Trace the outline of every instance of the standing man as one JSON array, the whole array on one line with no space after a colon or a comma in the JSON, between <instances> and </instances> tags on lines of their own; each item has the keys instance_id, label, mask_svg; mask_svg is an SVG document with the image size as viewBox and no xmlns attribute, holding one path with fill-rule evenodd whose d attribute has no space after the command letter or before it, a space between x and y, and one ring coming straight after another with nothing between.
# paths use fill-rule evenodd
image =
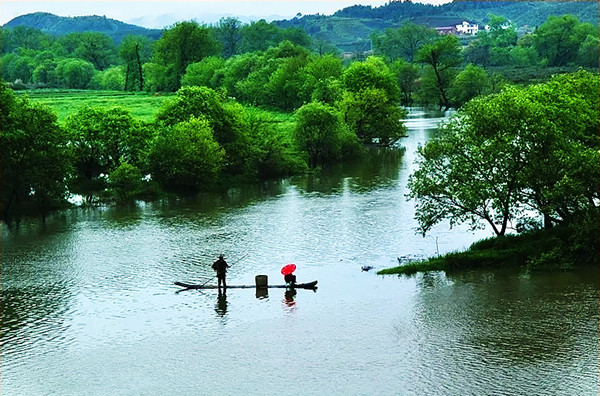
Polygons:
<instances>
[{"instance_id":1,"label":"standing man","mask_svg":"<svg viewBox=\"0 0 600 396\"><path fill-rule=\"evenodd\" d=\"M218 260L213 263L212 267L216 272L218 280L218 285L219 291L221 287L221 283L223 284L223 288L226 289L226 276L227 268L229 268L230 267L224 259L224 257L221 253Z\"/></svg>"}]
</instances>

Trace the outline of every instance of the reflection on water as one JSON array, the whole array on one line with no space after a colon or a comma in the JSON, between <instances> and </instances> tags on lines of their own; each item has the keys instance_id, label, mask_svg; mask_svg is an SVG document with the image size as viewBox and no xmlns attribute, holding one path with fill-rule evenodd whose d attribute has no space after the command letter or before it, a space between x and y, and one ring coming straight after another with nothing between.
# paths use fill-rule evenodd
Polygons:
<instances>
[{"instance_id":1,"label":"reflection on water","mask_svg":"<svg viewBox=\"0 0 600 396\"><path fill-rule=\"evenodd\" d=\"M216 303L215 312L216 312L218 316L223 317L227 314L227 305L228 307L227 299L227 295L225 291L222 292L219 288L218 292L217 305Z\"/></svg>"},{"instance_id":2,"label":"reflection on water","mask_svg":"<svg viewBox=\"0 0 600 396\"><path fill-rule=\"evenodd\" d=\"M406 182L415 165L415 149L433 136L443 113L410 113L407 122L409 137L401 141L402 150L370 150L362 161L329 168L317 174L231 189L227 192L126 207L82 209L53 216L44 224L24 222L17 228L2 228L1 361L2 395L89 394L167 394L176 391L198 393L198 380L202 379L202 394L286 394L292 389L299 394L592 394L598 390L597 366L598 336L597 275L537 275L528 277L499 272L434 273L402 278L376 276L375 270L397 264L397 257L421 257L461 249L489 234L443 224L432 230L431 239L415 234L414 203L406 200ZM253 289L187 291L179 293L173 282L203 283L215 276L210 264L222 252L234 263L227 276L231 284L251 284L259 273L278 280L282 264L296 263L300 282L319 281L319 292L272 290L273 295Z\"/></svg>"}]
</instances>

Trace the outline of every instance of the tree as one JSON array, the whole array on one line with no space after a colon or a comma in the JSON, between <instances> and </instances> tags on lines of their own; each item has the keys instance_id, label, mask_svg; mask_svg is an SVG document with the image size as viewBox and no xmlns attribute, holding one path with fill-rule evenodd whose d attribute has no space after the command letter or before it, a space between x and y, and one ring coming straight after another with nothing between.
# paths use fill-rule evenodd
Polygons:
<instances>
[{"instance_id":1,"label":"tree","mask_svg":"<svg viewBox=\"0 0 600 396\"><path fill-rule=\"evenodd\" d=\"M400 102L404 105L411 106L413 102L413 94L417 89L417 82L419 75L417 65L405 61L401 59L398 59L390 65L390 70L395 74L397 83L400 89L401 97Z\"/></svg>"},{"instance_id":2,"label":"tree","mask_svg":"<svg viewBox=\"0 0 600 396\"><path fill-rule=\"evenodd\" d=\"M231 174L242 174L251 170L247 160L252 159L254 147L249 136L248 120L243 107L235 102L227 100L223 92L218 92L208 88L195 86L191 87L184 87L179 90L174 98L164 104L157 114L157 123L166 126L173 126L178 123L188 121L191 117L204 118L211 128L215 141L226 151L226 171Z\"/></svg>"},{"instance_id":3,"label":"tree","mask_svg":"<svg viewBox=\"0 0 600 396\"><path fill-rule=\"evenodd\" d=\"M202 118L191 117L186 121L162 128L153 143L150 153L149 160L152 177L163 187L171 190L195 192L214 182L219 174L224 164L224 151L214 139L212 130L208 121Z\"/></svg>"},{"instance_id":4,"label":"tree","mask_svg":"<svg viewBox=\"0 0 600 396\"><path fill-rule=\"evenodd\" d=\"M93 199L93 195L106 188L104 175L108 175L124 161L139 167L143 165L143 155L147 149L151 135L148 129L134 120L126 110L118 107L107 109L85 106L76 113L66 118L65 127L70 135L70 139L74 154L74 162L77 173L73 183L73 190L86 196L89 202Z\"/></svg>"},{"instance_id":5,"label":"tree","mask_svg":"<svg viewBox=\"0 0 600 396\"><path fill-rule=\"evenodd\" d=\"M491 88L491 83L487 73L483 68L470 64L468 64L465 69L458 73L450 89L452 100L456 107L460 107L473 98L483 94L489 93Z\"/></svg>"},{"instance_id":6,"label":"tree","mask_svg":"<svg viewBox=\"0 0 600 396\"><path fill-rule=\"evenodd\" d=\"M598 36L588 35L584 41L581 44L578 51L577 60L577 64L586 67L595 68L597 69L599 65L599 56L600 40Z\"/></svg>"},{"instance_id":7,"label":"tree","mask_svg":"<svg viewBox=\"0 0 600 396\"><path fill-rule=\"evenodd\" d=\"M293 135L297 146L303 151L307 152L309 165L312 169L316 166L330 163L339 160L342 155L342 147L344 144L349 145L353 144L349 139L340 115L336 109L330 106L320 103L313 102L302 106L296 113L296 117L297 123ZM354 144L358 144L355 135L353 138Z\"/></svg>"},{"instance_id":8,"label":"tree","mask_svg":"<svg viewBox=\"0 0 600 396\"><path fill-rule=\"evenodd\" d=\"M217 36L222 46L222 56L226 59L238 54L240 49L242 39L241 32L242 24L239 19L231 17L224 17L219 20L217 27Z\"/></svg>"},{"instance_id":9,"label":"tree","mask_svg":"<svg viewBox=\"0 0 600 396\"><path fill-rule=\"evenodd\" d=\"M401 122L405 114L397 105L399 92L395 76L381 59L376 57L369 57L365 62L355 62L344 71L342 78L347 92L340 106L344 115L344 119L352 131L365 143L376 141L384 145L391 143L405 134L405 128Z\"/></svg>"},{"instance_id":10,"label":"tree","mask_svg":"<svg viewBox=\"0 0 600 396\"><path fill-rule=\"evenodd\" d=\"M225 65L225 61L219 57L208 57L199 62L193 63L188 66L185 74L182 79L182 86L205 86L213 88L217 88L212 84L215 82L213 78L217 70L222 69Z\"/></svg>"},{"instance_id":11,"label":"tree","mask_svg":"<svg viewBox=\"0 0 600 396\"><path fill-rule=\"evenodd\" d=\"M97 32L85 32L83 33L70 33L71 38L76 46L72 52L72 56L83 59L93 64L96 69L103 70L117 63L117 51L113 39L105 34Z\"/></svg>"},{"instance_id":12,"label":"tree","mask_svg":"<svg viewBox=\"0 0 600 396\"><path fill-rule=\"evenodd\" d=\"M353 131L359 139L365 143L370 144L376 142L382 145L387 145L406 135L406 129L401 120L405 118L406 112L394 103L390 101L387 92L382 89L376 88L366 88L356 92L346 92L343 100L340 105L344 115L344 119L351 131Z\"/></svg>"},{"instance_id":13,"label":"tree","mask_svg":"<svg viewBox=\"0 0 600 396\"><path fill-rule=\"evenodd\" d=\"M119 55L125 64L126 68L125 73L125 83L123 89L126 91L132 91L136 90L140 91L144 91L144 81L143 64L147 62L151 55L150 42L148 38L142 36L128 35L122 41L119 48Z\"/></svg>"},{"instance_id":14,"label":"tree","mask_svg":"<svg viewBox=\"0 0 600 396\"><path fill-rule=\"evenodd\" d=\"M384 33L379 35L375 34L372 37L374 53L378 55L383 55L394 61L401 58L409 62L413 62L417 52L422 46L436 39L437 33L434 29L421 25L417 25L411 22L407 22L397 29L386 29Z\"/></svg>"},{"instance_id":15,"label":"tree","mask_svg":"<svg viewBox=\"0 0 600 396\"><path fill-rule=\"evenodd\" d=\"M172 27L163 31L162 37L155 43L154 54L155 62L167 67L167 78L169 90L176 91L181 85L181 79L188 65L192 63L201 61L205 57L218 54L220 50L220 46L217 40L213 36L212 31L208 28L195 22L179 22Z\"/></svg>"},{"instance_id":16,"label":"tree","mask_svg":"<svg viewBox=\"0 0 600 396\"><path fill-rule=\"evenodd\" d=\"M282 41L281 31L278 27L271 23L266 22L263 18L262 20L255 21L241 27L240 34L242 39L241 44L241 53L249 52L264 51L270 47L275 46Z\"/></svg>"},{"instance_id":17,"label":"tree","mask_svg":"<svg viewBox=\"0 0 600 396\"><path fill-rule=\"evenodd\" d=\"M435 224L446 218L453 224L468 222L476 228L481 222L487 223L497 235L504 235L513 221L527 219L532 210L543 216L546 226L560 223L573 224L582 213L597 212L598 193L597 184L599 155L597 150L598 110L598 77L586 72L580 72L573 75L559 76L547 83L524 88L510 87L495 95L476 98L469 102L441 129L439 137L419 149L419 169L409 178L410 198L417 199L417 216L422 233L427 232Z\"/></svg>"},{"instance_id":18,"label":"tree","mask_svg":"<svg viewBox=\"0 0 600 396\"><path fill-rule=\"evenodd\" d=\"M88 85L90 88L94 89L111 90L122 91L126 83L126 74L124 68L121 66L114 66L105 70L96 73L93 78Z\"/></svg>"},{"instance_id":19,"label":"tree","mask_svg":"<svg viewBox=\"0 0 600 396\"><path fill-rule=\"evenodd\" d=\"M344 72L342 77L345 87L351 92L356 93L364 89L374 88L384 90L390 101L394 102L398 99L399 90L394 75L380 57L370 57L365 61L352 63Z\"/></svg>"},{"instance_id":20,"label":"tree","mask_svg":"<svg viewBox=\"0 0 600 396\"><path fill-rule=\"evenodd\" d=\"M2 127L0 142L2 153L2 219L9 222L11 218L18 218L23 214L40 214L44 216L50 211L65 204L67 192L66 182L71 170L71 163L67 135L59 125L55 114L48 108L41 105L31 103L26 99L19 99L2 83L0 87L0 119Z\"/></svg>"},{"instance_id":21,"label":"tree","mask_svg":"<svg viewBox=\"0 0 600 396\"><path fill-rule=\"evenodd\" d=\"M93 64L82 59L72 58L66 58L59 61L55 70L57 78L61 85L67 88L80 89L85 89L92 79L96 71Z\"/></svg>"},{"instance_id":22,"label":"tree","mask_svg":"<svg viewBox=\"0 0 600 396\"><path fill-rule=\"evenodd\" d=\"M434 75L434 85L437 91L439 107L449 108L451 104L448 92L449 87L455 76L455 69L461 62L461 54L458 39L452 35L446 35L432 43L424 45L417 53L417 61L429 65Z\"/></svg>"},{"instance_id":23,"label":"tree","mask_svg":"<svg viewBox=\"0 0 600 396\"><path fill-rule=\"evenodd\" d=\"M564 15L562 16L549 16L546 22L537 29L534 36L535 45L540 57L548 60L548 66L564 66L575 61L578 53L579 47L589 35L598 37L598 29L587 23L581 23L574 15Z\"/></svg>"},{"instance_id":24,"label":"tree","mask_svg":"<svg viewBox=\"0 0 600 396\"><path fill-rule=\"evenodd\" d=\"M108 184L114 200L118 202L125 202L133 200L138 195L139 195L142 189L142 175L140 170L136 167L126 162L122 162L117 168L110 173L108 180Z\"/></svg>"}]
</instances>

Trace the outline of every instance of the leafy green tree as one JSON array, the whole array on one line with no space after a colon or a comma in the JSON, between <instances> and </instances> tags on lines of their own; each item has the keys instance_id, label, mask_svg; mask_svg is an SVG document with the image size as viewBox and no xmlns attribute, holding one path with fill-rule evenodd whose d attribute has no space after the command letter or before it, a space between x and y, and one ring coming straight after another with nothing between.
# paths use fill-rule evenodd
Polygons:
<instances>
[{"instance_id":1,"label":"leafy green tree","mask_svg":"<svg viewBox=\"0 0 600 396\"><path fill-rule=\"evenodd\" d=\"M0 117L1 127L0 142L2 154L2 219L6 222L25 214L44 214L65 204L67 195L66 180L71 170L71 165L67 135L58 123L56 114L46 107L32 103L25 99L15 98L11 91L1 82L0 89Z\"/></svg>"},{"instance_id":2,"label":"leafy green tree","mask_svg":"<svg viewBox=\"0 0 600 396\"><path fill-rule=\"evenodd\" d=\"M388 95L383 89L375 88L366 88L356 92L346 92L345 96L340 105L343 112L345 121L349 127L362 142L369 144L376 142L382 145L387 145L395 141L406 134L406 127L402 124L401 120L405 118L406 112L394 103L390 101Z\"/></svg>"},{"instance_id":3,"label":"leafy green tree","mask_svg":"<svg viewBox=\"0 0 600 396\"><path fill-rule=\"evenodd\" d=\"M241 39L241 52L243 53L247 52L264 51L273 46L275 46L282 41L281 31L278 27L271 23L266 22L263 18L262 20L255 21L241 27L240 31Z\"/></svg>"},{"instance_id":4,"label":"leafy green tree","mask_svg":"<svg viewBox=\"0 0 600 396\"><path fill-rule=\"evenodd\" d=\"M366 89L382 89L386 94L389 101L394 102L398 99L399 91L395 76L381 58L375 57L369 57L365 62L354 62L343 72L343 81L347 89L351 92L356 93Z\"/></svg>"},{"instance_id":5,"label":"leafy green tree","mask_svg":"<svg viewBox=\"0 0 600 396\"><path fill-rule=\"evenodd\" d=\"M226 151L226 171L231 174L241 174L251 171L247 160L251 158L254 147L248 134L249 130L247 117L243 108L237 103L226 98L224 92L218 92L208 88L195 86L191 87L184 87L179 90L174 98L166 102L157 114L157 123L169 126L189 120L192 116L206 119L213 132L215 141Z\"/></svg>"},{"instance_id":6,"label":"leafy green tree","mask_svg":"<svg viewBox=\"0 0 600 396\"><path fill-rule=\"evenodd\" d=\"M81 33L69 33L69 38L73 40L75 48L71 52L71 56L83 59L93 64L96 69L103 70L117 63L117 50L112 38L105 34L97 32L85 32Z\"/></svg>"},{"instance_id":7,"label":"leafy green tree","mask_svg":"<svg viewBox=\"0 0 600 396\"><path fill-rule=\"evenodd\" d=\"M53 60L46 60L42 62L34 69L32 77L34 83L51 87L58 87L58 79L56 75L56 70L58 63Z\"/></svg>"},{"instance_id":8,"label":"leafy green tree","mask_svg":"<svg viewBox=\"0 0 600 396\"><path fill-rule=\"evenodd\" d=\"M465 67L465 69L458 73L450 89L450 94L452 98L452 101L458 108L473 98L490 92L491 88L490 78L484 68L470 64Z\"/></svg>"},{"instance_id":9,"label":"leafy green tree","mask_svg":"<svg viewBox=\"0 0 600 396\"><path fill-rule=\"evenodd\" d=\"M66 58L59 61L55 70L56 76L60 84L66 88L81 89L85 89L93 78L96 71L93 64L82 59L72 58Z\"/></svg>"},{"instance_id":10,"label":"leafy green tree","mask_svg":"<svg viewBox=\"0 0 600 396\"><path fill-rule=\"evenodd\" d=\"M1 69L2 73L2 78L10 82L14 82L20 79L23 83L27 83L31 81L34 68L35 67L32 59L28 57L18 55L18 54L11 53L3 56L2 59Z\"/></svg>"},{"instance_id":11,"label":"leafy green tree","mask_svg":"<svg viewBox=\"0 0 600 396\"><path fill-rule=\"evenodd\" d=\"M163 187L170 190L196 192L215 182L224 164L224 151L214 139L212 129L209 122L202 118L191 117L186 121L161 128L151 148L149 160L152 177Z\"/></svg>"},{"instance_id":12,"label":"leafy green tree","mask_svg":"<svg viewBox=\"0 0 600 396\"><path fill-rule=\"evenodd\" d=\"M299 95L305 102L309 101L317 87L325 94L325 88L331 86L330 81L339 80L343 72L343 66L340 58L330 55L316 56L308 58L308 62L300 72L300 76L303 80L300 89ZM333 104L334 102L325 99L327 103ZM324 98L330 95L321 96Z\"/></svg>"},{"instance_id":13,"label":"leafy green tree","mask_svg":"<svg viewBox=\"0 0 600 396\"><path fill-rule=\"evenodd\" d=\"M213 85L216 81L214 77L217 70L222 69L225 65L225 60L219 57L208 57L199 62L190 64L187 68L185 74L182 79L182 86L205 86L213 88L218 88Z\"/></svg>"},{"instance_id":14,"label":"leafy green tree","mask_svg":"<svg viewBox=\"0 0 600 396\"><path fill-rule=\"evenodd\" d=\"M108 175L124 161L134 166L141 167L144 161L144 155L147 150L151 135L150 131L134 119L126 110L116 107L107 109L85 106L76 113L66 118L65 127L69 133L77 172L73 185L74 192L84 194L91 202L94 194L104 190L106 186L104 175Z\"/></svg>"},{"instance_id":15,"label":"leafy green tree","mask_svg":"<svg viewBox=\"0 0 600 396\"><path fill-rule=\"evenodd\" d=\"M151 92L164 92L170 89L168 73L168 67L155 63L149 62L142 65L142 70L144 78L144 90Z\"/></svg>"},{"instance_id":16,"label":"leafy green tree","mask_svg":"<svg viewBox=\"0 0 600 396\"><path fill-rule=\"evenodd\" d=\"M458 39L452 35L446 35L432 43L424 45L417 53L417 61L429 65L434 77L434 85L437 91L438 101L440 107L450 108L451 104L448 92L451 83L454 79L457 67L462 61Z\"/></svg>"},{"instance_id":17,"label":"leafy green tree","mask_svg":"<svg viewBox=\"0 0 600 396\"><path fill-rule=\"evenodd\" d=\"M103 71L97 72L88 86L93 89L110 90L122 91L126 84L126 76L125 71L123 66L113 66Z\"/></svg>"},{"instance_id":18,"label":"leafy green tree","mask_svg":"<svg viewBox=\"0 0 600 396\"><path fill-rule=\"evenodd\" d=\"M238 54L240 50L242 38L241 32L242 24L239 19L231 17L222 17L217 26L217 35L222 47L222 56L226 59Z\"/></svg>"},{"instance_id":19,"label":"leafy green tree","mask_svg":"<svg viewBox=\"0 0 600 396\"><path fill-rule=\"evenodd\" d=\"M186 69L189 64L201 61L205 57L216 55L220 52L220 44L213 36L212 31L207 27L194 22L179 22L172 27L163 31L162 37L155 43L154 54L154 62L167 67L167 77L169 90L176 91L181 85L181 79L184 74Z\"/></svg>"},{"instance_id":20,"label":"leafy green tree","mask_svg":"<svg viewBox=\"0 0 600 396\"><path fill-rule=\"evenodd\" d=\"M598 36L588 35L584 41L581 44L578 51L576 63L582 66L592 68L598 68L600 55L599 56L600 41Z\"/></svg>"},{"instance_id":21,"label":"leafy green tree","mask_svg":"<svg viewBox=\"0 0 600 396\"><path fill-rule=\"evenodd\" d=\"M406 106L411 106L413 103L413 93L417 91L417 81L419 77L419 71L417 65L405 61L401 59L398 59L390 65L390 69L394 74L401 93L401 103Z\"/></svg>"},{"instance_id":22,"label":"leafy green tree","mask_svg":"<svg viewBox=\"0 0 600 396\"><path fill-rule=\"evenodd\" d=\"M320 102L332 106L337 107L343 98L344 90L343 83L339 80L331 77L324 80L319 80L314 87L311 94L311 101L316 102Z\"/></svg>"},{"instance_id":23,"label":"leafy green tree","mask_svg":"<svg viewBox=\"0 0 600 396\"><path fill-rule=\"evenodd\" d=\"M127 202L132 200L139 196L143 188L142 175L140 169L126 162L122 162L116 169L111 172L108 179L108 183L113 199L117 202Z\"/></svg>"},{"instance_id":24,"label":"leafy green tree","mask_svg":"<svg viewBox=\"0 0 600 396\"><path fill-rule=\"evenodd\" d=\"M307 152L309 165L312 168L337 161L342 157L342 148L346 140L346 145L359 144L355 136L349 137L339 113L335 108L321 103L314 102L302 106L296 113L296 117L297 123L294 132L294 139L300 150Z\"/></svg>"},{"instance_id":25,"label":"leafy green tree","mask_svg":"<svg viewBox=\"0 0 600 396\"><path fill-rule=\"evenodd\" d=\"M437 36L437 31L428 27L409 22L396 29L387 29L381 34L374 34L372 37L374 51L376 55L382 55L388 57L392 62L400 58L413 63L417 52L422 46L434 40Z\"/></svg>"},{"instance_id":26,"label":"leafy green tree","mask_svg":"<svg viewBox=\"0 0 600 396\"><path fill-rule=\"evenodd\" d=\"M422 233L427 232L435 224L446 218L453 224L468 222L476 228L481 222L488 224L497 235L504 235L512 222L527 219L532 209L542 216L547 226L557 223L574 223L580 214L597 211L598 194L597 183L599 158L597 149L598 111L598 77L585 72L561 76L547 83L526 88L509 87L498 94L473 99L441 129L439 137L419 149L420 167L409 179L410 198L417 199L417 216Z\"/></svg>"},{"instance_id":27,"label":"leafy green tree","mask_svg":"<svg viewBox=\"0 0 600 396\"><path fill-rule=\"evenodd\" d=\"M536 30L534 38L536 48L540 57L548 60L548 66L565 66L575 61L577 57L580 46L589 35L596 37L598 36L598 29L587 23L581 23L578 18L572 15L565 15L561 16L552 16L548 17L547 21Z\"/></svg>"},{"instance_id":28,"label":"leafy green tree","mask_svg":"<svg viewBox=\"0 0 600 396\"><path fill-rule=\"evenodd\" d=\"M25 26L17 26L13 28L4 27L1 31L1 38L0 43L2 54L12 53L24 48L36 50L44 50L50 48L53 39L50 35L41 31L41 30Z\"/></svg>"},{"instance_id":29,"label":"leafy green tree","mask_svg":"<svg viewBox=\"0 0 600 396\"><path fill-rule=\"evenodd\" d=\"M125 64L125 79L124 90L129 91L144 91L144 74L143 65L150 59L151 53L150 41L146 37L134 35L129 35L124 38L119 47L119 55Z\"/></svg>"}]
</instances>

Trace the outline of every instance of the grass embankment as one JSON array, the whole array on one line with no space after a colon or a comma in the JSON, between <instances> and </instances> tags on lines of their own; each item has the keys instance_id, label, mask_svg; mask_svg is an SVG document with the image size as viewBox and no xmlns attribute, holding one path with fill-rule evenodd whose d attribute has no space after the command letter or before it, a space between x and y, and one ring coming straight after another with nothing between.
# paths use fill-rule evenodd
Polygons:
<instances>
[{"instance_id":1,"label":"grass embankment","mask_svg":"<svg viewBox=\"0 0 600 396\"><path fill-rule=\"evenodd\" d=\"M570 229L562 228L547 230L539 230L516 235L509 235L482 240L475 243L466 251L450 253L442 256L378 271L379 275L396 274L412 275L418 272L441 271L449 271L478 268L504 268L509 267L526 269L532 271L538 270L551 271L571 270L576 267L594 265L598 264L598 248L597 229L575 235Z\"/></svg>"}]
</instances>

